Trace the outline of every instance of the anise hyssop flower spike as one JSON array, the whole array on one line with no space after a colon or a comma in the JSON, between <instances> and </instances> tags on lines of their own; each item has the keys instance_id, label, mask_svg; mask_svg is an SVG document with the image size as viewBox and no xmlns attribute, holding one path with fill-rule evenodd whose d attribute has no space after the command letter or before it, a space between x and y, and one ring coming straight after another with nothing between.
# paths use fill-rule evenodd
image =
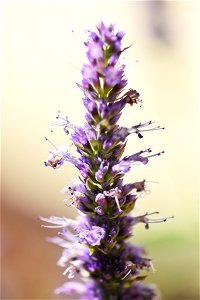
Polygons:
<instances>
[{"instance_id":1,"label":"anise hyssop flower spike","mask_svg":"<svg viewBox=\"0 0 200 300\"><path fill-rule=\"evenodd\" d=\"M46 138L50 143L52 148L44 165L57 169L67 162L72 163L80 172L79 180L71 186L65 189L67 196L66 205L74 206L80 214L76 220L72 220L65 217L59 217L41 218L45 223L44 227L59 228L58 236L48 240L64 248L61 256L57 264L65 268L64 273L70 280L78 275L77 281L68 281L55 290L55 294L80 294L80 299L91 300L147 300L160 299L157 290L154 285L146 285L141 282L147 276L147 272L152 266L152 262L142 247L134 245L127 241L132 235L133 227L140 223L144 223L147 229L150 223L164 222L167 218L152 218L148 216L159 212L144 214L140 216L134 216L130 213L133 209L140 193L144 192L146 188L145 180L125 184L123 180L124 176L134 165L141 164L146 165L152 157L158 156L164 152L153 153L150 148L141 150L129 156L123 156L128 136L133 133L141 139L146 132L164 129L159 126L154 126L152 121L136 124L128 128L119 126L118 122L125 107L141 104L140 94L132 88L126 89L128 82L124 75L125 66L122 62L121 56L128 47L122 48L123 31L116 32L113 24L107 26L101 21L95 31L89 31L87 41L85 42L87 61L81 69L82 82L77 84L83 93L83 104L86 109L84 126L73 125L68 119L59 113L54 124L63 127L64 132L71 138L71 142L77 148L77 156L72 155L66 147L57 147Z\"/></svg>"}]
</instances>

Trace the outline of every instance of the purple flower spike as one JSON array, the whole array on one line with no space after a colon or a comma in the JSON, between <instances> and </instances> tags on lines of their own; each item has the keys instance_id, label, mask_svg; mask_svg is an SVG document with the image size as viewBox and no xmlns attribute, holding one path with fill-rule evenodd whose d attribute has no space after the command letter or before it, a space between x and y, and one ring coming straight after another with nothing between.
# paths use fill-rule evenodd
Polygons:
<instances>
[{"instance_id":1,"label":"purple flower spike","mask_svg":"<svg viewBox=\"0 0 200 300\"><path fill-rule=\"evenodd\" d=\"M82 282L67 282L55 290L55 294L80 294L80 300L156 300L160 299L155 287L141 283L153 267L151 259L147 255L144 248L134 245L127 241L133 234L133 228L142 222L147 230L150 224L164 222L171 217L160 218L150 217L158 212L144 214L137 216L130 214L139 199L138 195L146 191L146 181L142 180L128 183L124 183L124 175L136 165L146 165L153 156L160 156L164 151L152 154L150 148L140 151L128 156L123 156L129 135L134 134L141 139L150 131L156 131L164 128L152 125L154 122L150 121L136 124L130 124L128 128L120 126L119 121L125 107L131 108L141 102L140 95L134 88L126 88L128 81L125 77L125 66L122 62L121 56L130 46L122 47L122 42L124 35L124 31L117 31L114 24L105 25L102 21L97 26L95 31L88 31L88 38L85 42L87 62L81 69L82 79L77 85L83 93L82 101L85 108L85 122L83 126L76 126L69 122L68 118L58 115L56 125L63 127L65 132L70 135L70 139L77 152L77 157L68 152L68 147L57 147L46 138L53 148L44 165L57 169L67 162L71 163L79 170L79 181L66 189L66 207L71 206L78 210L79 216L76 220L60 217L40 218L46 225L41 226L59 229L58 236L47 239L51 242L63 248L61 257L56 264L65 268L63 274L72 279L78 275Z\"/></svg>"}]
</instances>

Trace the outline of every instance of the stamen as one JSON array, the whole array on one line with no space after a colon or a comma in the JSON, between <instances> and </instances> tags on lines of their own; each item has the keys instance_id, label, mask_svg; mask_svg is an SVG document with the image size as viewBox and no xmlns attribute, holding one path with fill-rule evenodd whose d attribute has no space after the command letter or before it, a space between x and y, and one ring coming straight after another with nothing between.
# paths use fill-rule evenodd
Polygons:
<instances>
[{"instance_id":1,"label":"stamen","mask_svg":"<svg viewBox=\"0 0 200 300\"><path fill-rule=\"evenodd\" d=\"M159 219L148 219L148 223L155 223L166 222L166 220L174 218L174 216L171 216L167 217Z\"/></svg>"},{"instance_id":2,"label":"stamen","mask_svg":"<svg viewBox=\"0 0 200 300\"><path fill-rule=\"evenodd\" d=\"M46 137L45 136L45 140L49 142L55 149L59 149Z\"/></svg>"},{"instance_id":3,"label":"stamen","mask_svg":"<svg viewBox=\"0 0 200 300\"><path fill-rule=\"evenodd\" d=\"M140 99L140 101L141 105L140 103L140 109L142 109L142 101L144 100Z\"/></svg>"},{"instance_id":4,"label":"stamen","mask_svg":"<svg viewBox=\"0 0 200 300\"><path fill-rule=\"evenodd\" d=\"M130 268L129 270L121 280L124 280L132 271Z\"/></svg>"},{"instance_id":5,"label":"stamen","mask_svg":"<svg viewBox=\"0 0 200 300\"><path fill-rule=\"evenodd\" d=\"M112 189L109 191L104 191L104 195L107 196L114 198L119 212L121 213L122 211L120 206L118 197L122 196L121 195L121 190L117 189L119 188L117 187L113 189Z\"/></svg>"},{"instance_id":6,"label":"stamen","mask_svg":"<svg viewBox=\"0 0 200 300\"><path fill-rule=\"evenodd\" d=\"M159 184L159 182L157 181L146 181L145 179L145 182L150 183L155 183Z\"/></svg>"},{"instance_id":7,"label":"stamen","mask_svg":"<svg viewBox=\"0 0 200 300\"><path fill-rule=\"evenodd\" d=\"M147 216L155 214L159 214L159 212L155 211L157 212L147 213L144 215Z\"/></svg>"},{"instance_id":8,"label":"stamen","mask_svg":"<svg viewBox=\"0 0 200 300\"><path fill-rule=\"evenodd\" d=\"M57 120L62 120L59 122L50 124L53 126L63 126L64 132L65 130L65 133L69 134L68 128L73 129L71 130L76 130L76 126L71 123L70 124L70 120L69 122L67 115L66 117L62 117L60 114L60 111L58 111L58 115L56 117Z\"/></svg>"},{"instance_id":9,"label":"stamen","mask_svg":"<svg viewBox=\"0 0 200 300\"><path fill-rule=\"evenodd\" d=\"M147 121L149 122L141 123L140 123L131 127L130 130L132 129L132 130L140 128L151 125L152 124L156 122L154 121Z\"/></svg>"},{"instance_id":10,"label":"stamen","mask_svg":"<svg viewBox=\"0 0 200 300\"><path fill-rule=\"evenodd\" d=\"M69 266L68 268L66 268L64 272L61 274L66 275L70 268Z\"/></svg>"},{"instance_id":11,"label":"stamen","mask_svg":"<svg viewBox=\"0 0 200 300\"><path fill-rule=\"evenodd\" d=\"M156 270L154 267L153 263L151 262L153 261L149 261L150 266L153 272L157 271Z\"/></svg>"},{"instance_id":12,"label":"stamen","mask_svg":"<svg viewBox=\"0 0 200 300\"><path fill-rule=\"evenodd\" d=\"M150 131L157 130L162 130L160 129L164 130L165 128L166 127L162 127L158 126L150 129L142 129L138 131L141 132Z\"/></svg>"},{"instance_id":13,"label":"stamen","mask_svg":"<svg viewBox=\"0 0 200 300\"><path fill-rule=\"evenodd\" d=\"M115 201L118 208L118 211L121 212L122 212L121 208L120 207L119 200L117 196L115 196Z\"/></svg>"},{"instance_id":14,"label":"stamen","mask_svg":"<svg viewBox=\"0 0 200 300\"><path fill-rule=\"evenodd\" d=\"M49 225L41 225L41 227L50 228L63 228L63 226L61 225L51 225L53 226Z\"/></svg>"},{"instance_id":15,"label":"stamen","mask_svg":"<svg viewBox=\"0 0 200 300\"><path fill-rule=\"evenodd\" d=\"M143 134L142 136L141 132L144 132L158 130L164 129L166 128L162 127L159 126L147 129L139 129L147 126L148 126L156 122L154 121L147 121L149 122L141 123L140 123L137 125L132 126L129 130L128 128L128 133L131 134L131 133L135 133L137 134L139 138L143 138Z\"/></svg>"},{"instance_id":16,"label":"stamen","mask_svg":"<svg viewBox=\"0 0 200 300\"><path fill-rule=\"evenodd\" d=\"M129 269L128 270L128 271L121 280L124 280L132 271L134 273L136 269L137 265L136 267L136 264L135 264L130 261L131 262L127 262L126 265L125 270Z\"/></svg>"},{"instance_id":17,"label":"stamen","mask_svg":"<svg viewBox=\"0 0 200 300\"><path fill-rule=\"evenodd\" d=\"M55 117L57 118L55 119L60 119L64 121L68 121L67 116L66 118L62 117L59 115Z\"/></svg>"},{"instance_id":18,"label":"stamen","mask_svg":"<svg viewBox=\"0 0 200 300\"><path fill-rule=\"evenodd\" d=\"M126 61L126 66L128 69L129 65L131 65L139 62L139 60L137 59L132 59L134 60ZM124 56L122 59L125 61L125 60Z\"/></svg>"},{"instance_id":19,"label":"stamen","mask_svg":"<svg viewBox=\"0 0 200 300\"><path fill-rule=\"evenodd\" d=\"M149 148L145 150L142 150L132 155L131 157L140 155L147 152L149 153L152 152L151 148Z\"/></svg>"},{"instance_id":20,"label":"stamen","mask_svg":"<svg viewBox=\"0 0 200 300\"><path fill-rule=\"evenodd\" d=\"M165 151L162 151L148 156L146 157L149 158L156 156L160 156L160 155L165 153Z\"/></svg>"},{"instance_id":21,"label":"stamen","mask_svg":"<svg viewBox=\"0 0 200 300\"><path fill-rule=\"evenodd\" d=\"M67 267L63 273L63 275L66 275L68 272L68 278L71 279L75 277L75 273L79 273L79 269L74 265L74 263L72 264L68 267ZM80 263L77 264L80 265Z\"/></svg>"},{"instance_id":22,"label":"stamen","mask_svg":"<svg viewBox=\"0 0 200 300\"><path fill-rule=\"evenodd\" d=\"M159 212L153 212L151 213L147 213L141 216L138 216L134 218L134 224L141 223L139 222L145 223L145 228L147 229L149 228L149 224L152 223L159 223L164 222L169 219L174 218L174 216L167 217L158 219L150 219L146 216L149 216L155 214L159 214Z\"/></svg>"},{"instance_id":23,"label":"stamen","mask_svg":"<svg viewBox=\"0 0 200 300\"><path fill-rule=\"evenodd\" d=\"M77 222L74 220L63 217L58 217L52 216L48 218L43 217L39 217L40 220L46 222L53 224L54 225L41 225L41 227L54 228L62 228L73 227L77 225Z\"/></svg>"}]
</instances>

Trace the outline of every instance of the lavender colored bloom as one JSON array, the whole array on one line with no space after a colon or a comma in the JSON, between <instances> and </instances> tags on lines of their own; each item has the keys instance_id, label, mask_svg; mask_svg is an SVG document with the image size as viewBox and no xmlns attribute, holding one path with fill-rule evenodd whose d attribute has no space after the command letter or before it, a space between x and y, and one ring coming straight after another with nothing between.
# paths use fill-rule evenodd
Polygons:
<instances>
[{"instance_id":1,"label":"lavender colored bloom","mask_svg":"<svg viewBox=\"0 0 200 300\"><path fill-rule=\"evenodd\" d=\"M95 198L95 202L99 204L99 205L104 207L105 205L106 207L107 203L105 195L101 193L97 194Z\"/></svg>"},{"instance_id":2,"label":"lavender colored bloom","mask_svg":"<svg viewBox=\"0 0 200 300\"><path fill-rule=\"evenodd\" d=\"M87 97L86 96L83 100L83 102L85 106L89 113L91 113L92 116L95 120L97 116L98 118L98 108L96 103Z\"/></svg>"},{"instance_id":3,"label":"lavender colored bloom","mask_svg":"<svg viewBox=\"0 0 200 300\"><path fill-rule=\"evenodd\" d=\"M81 228L76 228L77 233L78 231L79 242L82 243L86 243L89 245L93 246L100 245L101 241L105 236L106 233L104 229L98 226L92 226L92 227L90 230Z\"/></svg>"},{"instance_id":4,"label":"lavender colored bloom","mask_svg":"<svg viewBox=\"0 0 200 300\"><path fill-rule=\"evenodd\" d=\"M43 227L54 228L61 228L72 227L76 226L77 222L74 220L69 219L64 217L59 217L53 216L49 218L40 217L40 221L41 220L45 222L53 224L54 225L42 225Z\"/></svg>"},{"instance_id":5,"label":"lavender colored bloom","mask_svg":"<svg viewBox=\"0 0 200 300\"><path fill-rule=\"evenodd\" d=\"M50 166L55 169L61 167L65 162L66 161L70 159L66 149L66 147L62 147L58 148L55 148L53 151L49 152L48 160L46 161L45 162L45 166Z\"/></svg>"},{"instance_id":6,"label":"lavender colored bloom","mask_svg":"<svg viewBox=\"0 0 200 300\"><path fill-rule=\"evenodd\" d=\"M109 164L105 161L103 161L103 163L102 161L98 170L95 174L95 177L98 182L100 182L104 181L104 178L109 168Z\"/></svg>"},{"instance_id":7,"label":"lavender colored bloom","mask_svg":"<svg viewBox=\"0 0 200 300\"><path fill-rule=\"evenodd\" d=\"M86 80L92 84L92 85L96 85L100 86L99 77L98 78L98 73L94 67L90 65L84 65L82 69L82 74L85 79Z\"/></svg>"},{"instance_id":8,"label":"lavender colored bloom","mask_svg":"<svg viewBox=\"0 0 200 300\"><path fill-rule=\"evenodd\" d=\"M136 124L128 128L120 126L118 122L121 116L123 109L127 106L131 107L141 102L139 93L134 89L125 90L128 82L124 75L125 67L122 63L121 56L129 47L122 48L123 31L116 31L113 23L107 26L101 21L95 31L88 31L88 38L85 42L87 61L81 69L82 82L77 84L83 93L83 103L86 109L84 126L77 126L70 123L67 117L57 116L55 125L63 127L65 133L70 135L71 140L77 151L77 157L71 155L65 147L58 148L46 138L53 147L45 164L55 169L60 168L66 161L71 163L80 171L79 182L65 189L66 197L66 206L71 206L76 208L80 215L74 220L63 217L40 218L43 222L51 224L42 226L50 228L59 228L58 236L47 239L52 243L56 244L63 249L62 254L57 264L65 269L63 273L70 279L80 276L83 282L67 282L55 290L56 294L80 294L81 300L158 300L159 296L154 286L146 285L139 281L146 279L147 273L152 268L152 262L143 247L134 245L126 240L132 236L133 228L140 223L144 223L147 230L150 223L165 222L169 218L161 218L149 217L157 212L134 216L130 214L138 200L138 194L146 190L146 180L124 183L124 176L136 163L146 165L152 157L158 156L164 152L151 154L151 149L142 150L131 155L123 156L129 134L135 134L141 139L146 132L164 129L159 126L152 127L153 121Z\"/></svg>"},{"instance_id":9,"label":"lavender colored bloom","mask_svg":"<svg viewBox=\"0 0 200 300\"><path fill-rule=\"evenodd\" d=\"M64 283L61 287L55 289L55 294L61 294L59 293L69 294L76 293L81 295L82 294L86 292L86 288L84 284L83 283L75 282L68 282Z\"/></svg>"}]
</instances>

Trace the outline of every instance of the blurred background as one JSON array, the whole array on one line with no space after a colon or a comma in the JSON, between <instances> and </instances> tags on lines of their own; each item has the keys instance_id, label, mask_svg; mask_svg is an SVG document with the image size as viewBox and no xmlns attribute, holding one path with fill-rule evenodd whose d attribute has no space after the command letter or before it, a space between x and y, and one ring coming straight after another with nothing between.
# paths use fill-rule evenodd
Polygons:
<instances>
[{"instance_id":1,"label":"blurred background","mask_svg":"<svg viewBox=\"0 0 200 300\"><path fill-rule=\"evenodd\" d=\"M147 191L138 199L135 214L157 211L163 216L175 215L174 219L162 224L152 224L149 230L145 230L143 225L139 225L134 232L133 242L146 246L153 261L156 271L149 276L147 282L157 283L164 299L199 299L198 288L198 96L198 78L198 1L44 1L2 1L3 47L3 91L2 140L2 292L2 299L64 299L55 296L52 291L65 281L61 268L57 267L56 263L61 253L61 249L44 241L47 236L53 236L56 232L40 227L40 223L37 219L38 215L48 216L52 215L65 216L73 218L78 214L75 210L64 205L65 195L60 192L79 173L68 163L60 171L44 167L43 163L52 147L43 139L46 135L58 146L65 144L70 145L69 139L59 127L51 131L58 109L76 124L82 124L84 113L81 99L83 95L74 82L80 82L80 68L85 59L83 42L85 29L92 28L101 20L117 23L117 28L125 30L124 46L134 44L131 48L125 52L126 76L129 80L129 86L139 91L143 100L142 110L139 106L127 107L120 124L130 127L140 121L155 120L162 126L166 127L165 131L146 133L141 141L135 136L130 136L127 151L127 155L149 147L154 151L165 150L165 155L152 159L147 166L136 166L126 177L127 182L147 179Z\"/></svg>"}]
</instances>

